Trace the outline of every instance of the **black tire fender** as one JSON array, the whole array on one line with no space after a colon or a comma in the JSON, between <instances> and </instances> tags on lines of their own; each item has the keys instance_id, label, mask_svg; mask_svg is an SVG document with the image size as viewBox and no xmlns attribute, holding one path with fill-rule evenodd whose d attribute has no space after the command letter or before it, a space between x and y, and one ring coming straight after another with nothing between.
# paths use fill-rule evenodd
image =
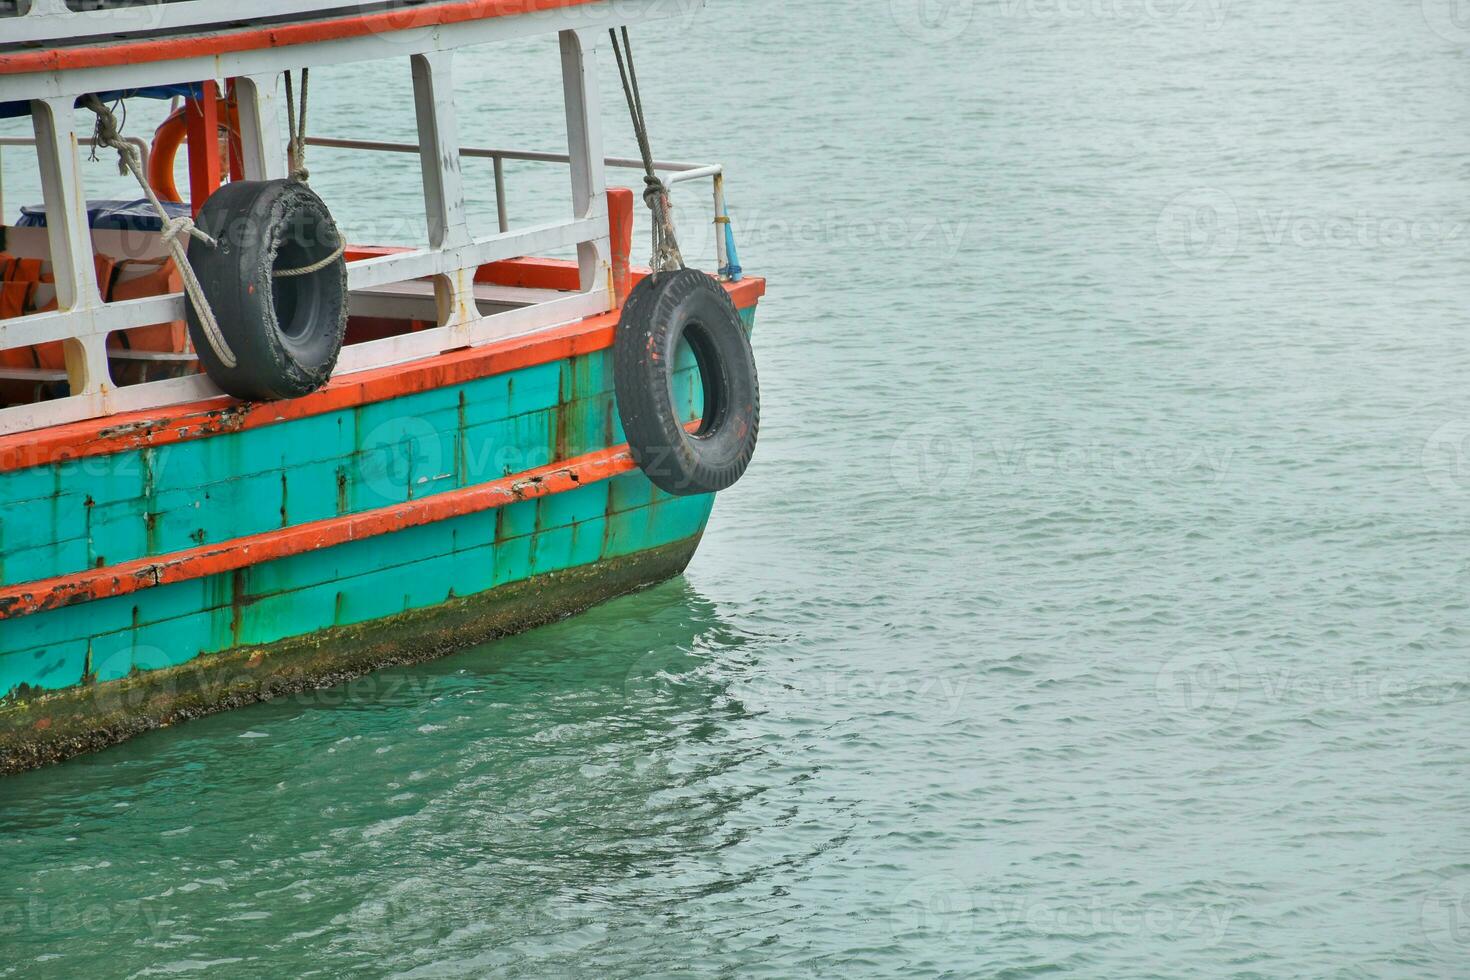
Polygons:
<instances>
[{"instance_id":1,"label":"black tire fender","mask_svg":"<svg viewBox=\"0 0 1470 980\"><path fill-rule=\"evenodd\" d=\"M741 318L726 290L713 278L697 270L687 269L648 276L633 290L623 308L614 343L614 372L619 415L634 459L653 483L670 494L686 497L725 490L741 478L754 455L759 433L759 385L753 353ZM691 432L682 424L674 408L671 383L680 343L686 339L695 356L703 387L705 411L699 427Z\"/></svg>"},{"instance_id":2,"label":"black tire fender","mask_svg":"<svg viewBox=\"0 0 1470 980\"><path fill-rule=\"evenodd\" d=\"M229 182L208 198L196 221L198 227L216 240L215 247L191 237L187 255L236 363L228 367L215 352L190 302L187 321L193 343L210 378L227 393L243 400L277 400L303 396L322 387L330 379L345 337L348 310L346 262L342 256L312 274L288 278L274 275L274 271L304 268L328 258L341 247L341 237L325 204L305 183L291 180Z\"/></svg>"}]
</instances>

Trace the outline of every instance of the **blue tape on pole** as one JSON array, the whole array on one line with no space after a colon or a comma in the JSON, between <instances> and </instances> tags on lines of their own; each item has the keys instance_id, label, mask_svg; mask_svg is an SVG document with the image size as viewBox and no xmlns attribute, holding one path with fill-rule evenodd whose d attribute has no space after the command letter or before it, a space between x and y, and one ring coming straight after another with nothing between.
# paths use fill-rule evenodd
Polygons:
<instances>
[{"instance_id":1,"label":"blue tape on pole","mask_svg":"<svg viewBox=\"0 0 1470 980\"><path fill-rule=\"evenodd\" d=\"M732 224L727 221L723 224L726 243L727 265L721 272L728 280L739 282L743 277L743 271L739 261Z\"/></svg>"}]
</instances>

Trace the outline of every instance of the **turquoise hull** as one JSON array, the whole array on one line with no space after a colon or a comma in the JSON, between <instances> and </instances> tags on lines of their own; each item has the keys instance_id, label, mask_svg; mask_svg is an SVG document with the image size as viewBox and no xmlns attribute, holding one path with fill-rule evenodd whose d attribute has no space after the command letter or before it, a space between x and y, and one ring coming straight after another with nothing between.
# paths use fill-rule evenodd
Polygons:
<instances>
[{"instance_id":1,"label":"turquoise hull","mask_svg":"<svg viewBox=\"0 0 1470 980\"><path fill-rule=\"evenodd\" d=\"M562 492L195 579L0 620L0 772L48 760L18 748L53 703L83 739L100 745L171 720L169 697L129 695L143 718L89 720L88 698L113 683L146 690L149 677L166 678L170 694L197 688L178 672L208 670L211 660L240 651L264 652L296 687L439 653L455 641L470 642L551 619L681 570L706 526L713 496L670 497L635 470ZM0 585L35 582L149 556L163 556L308 523L432 498L623 443L614 398L610 348L596 352L344 410L239 431L0 474ZM677 367L674 394L690 420L703 409L692 357ZM407 654L383 647L376 623L415 623L399 640ZM230 701L251 700L254 681L232 678ZM455 629L440 635L431 624L436 612L454 613ZM313 670L295 670L290 651L309 649ZM413 649L418 636L436 636L434 649ZM216 709L201 696L185 714ZM341 644L340 655L320 653L324 645ZM750 328L754 307L741 312ZM99 702L115 712L116 698Z\"/></svg>"}]
</instances>

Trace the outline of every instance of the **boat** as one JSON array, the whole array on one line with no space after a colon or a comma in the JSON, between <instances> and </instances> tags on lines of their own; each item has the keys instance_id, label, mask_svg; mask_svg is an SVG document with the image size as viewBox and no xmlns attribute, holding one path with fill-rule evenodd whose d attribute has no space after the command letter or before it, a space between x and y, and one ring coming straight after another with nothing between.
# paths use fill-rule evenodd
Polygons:
<instances>
[{"instance_id":1,"label":"boat","mask_svg":"<svg viewBox=\"0 0 1470 980\"><path fill-rule=\"evenodd\" d=\"M44 200L3 211L0 247L0 774L38 768L193 718L426 660L553 621L681 574L697 549L717 494L739 479L754 452L760 404L749 338L765 281L741 270L726 206L723 166L654 160L629 29L675 11L659 0L418 0L363 4L329 0L256 0L243 20L238 3L34 0L0 5L0 115L31 117L34 149ZM540 36L559 49L568 151L480 147L456 114L453 79L470 46ZM344 241L306 166L310 147L337 147L365 167L389 153L419 160L428 245ZM418 142L392 143L309 129L310 68L359 61L407 62L411 70ZM570 211L557 222L516 225L508 201L506 162L562 167L569 173ZM718 270L685 268L669 209L675 185L708 181ZM79 154L115 154L140 187L137 200L87 200ZM465 160L490 161L497 219L479 228L465 206ZM157 132L129 132L124 108L140 99L170 99L177 106ZM633 265L635 209L651 208L655 256L647 267ZM640 157L607 158L603 129L632 121ZM616 66L628 105L603 114L600 73ZM608 172L627 170L640 190L608 185Z\"/></svg>"}]
</instances>

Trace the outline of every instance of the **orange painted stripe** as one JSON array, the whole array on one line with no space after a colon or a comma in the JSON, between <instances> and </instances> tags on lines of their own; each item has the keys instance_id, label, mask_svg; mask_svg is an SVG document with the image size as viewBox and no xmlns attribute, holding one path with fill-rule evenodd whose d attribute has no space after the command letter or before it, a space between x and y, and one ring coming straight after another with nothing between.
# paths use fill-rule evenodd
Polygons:
<instances>
[{"instance_id":1,"label":"orange painted stripe","mask_svg":"<svg viewBox=\"0 0 1470 980\"><path fill-rule=\"evenodd\" d=\"M167 39L114 42L0 54L0 74L44 72L172 60L343 39L522 14L550 9L580 6L594 0L462 0L380 12L209 34L189 34Z\"/></svg>"},{"instance_id":2,"label":"orange painted stripe","mask_svg":"<svg viewBox=\"0 0 1470 980\"><path fill-rule=\"evenodd\" d=\"M289 401L249 403L220 399L162 409L152 409L0 436L0 472L58 463L242 431L450 386L605 349L612 344L620 312L614 311L536 333L476 348L463 349L409 363L359 372L339 378L311 395ZM752 278L726 286L737 308L746 309L756 304L765 291L764 279Z\"/></svg>"},{"instance_id":3,"label":"orange painted stripe","mask_svg":"<svg viewBox=\"0 0 1470 980\"><path fill-rule=\"evenodd\" d=\"M108 567L0 588L0 622L79 603L131 594L146 589L232 571L266 562L505 506L516 502L561 493L631 471L635 466L626 444L535 469L511 477L415 501L239 538L225 543L139 559Z\"/></svg>"}]
</instances>

